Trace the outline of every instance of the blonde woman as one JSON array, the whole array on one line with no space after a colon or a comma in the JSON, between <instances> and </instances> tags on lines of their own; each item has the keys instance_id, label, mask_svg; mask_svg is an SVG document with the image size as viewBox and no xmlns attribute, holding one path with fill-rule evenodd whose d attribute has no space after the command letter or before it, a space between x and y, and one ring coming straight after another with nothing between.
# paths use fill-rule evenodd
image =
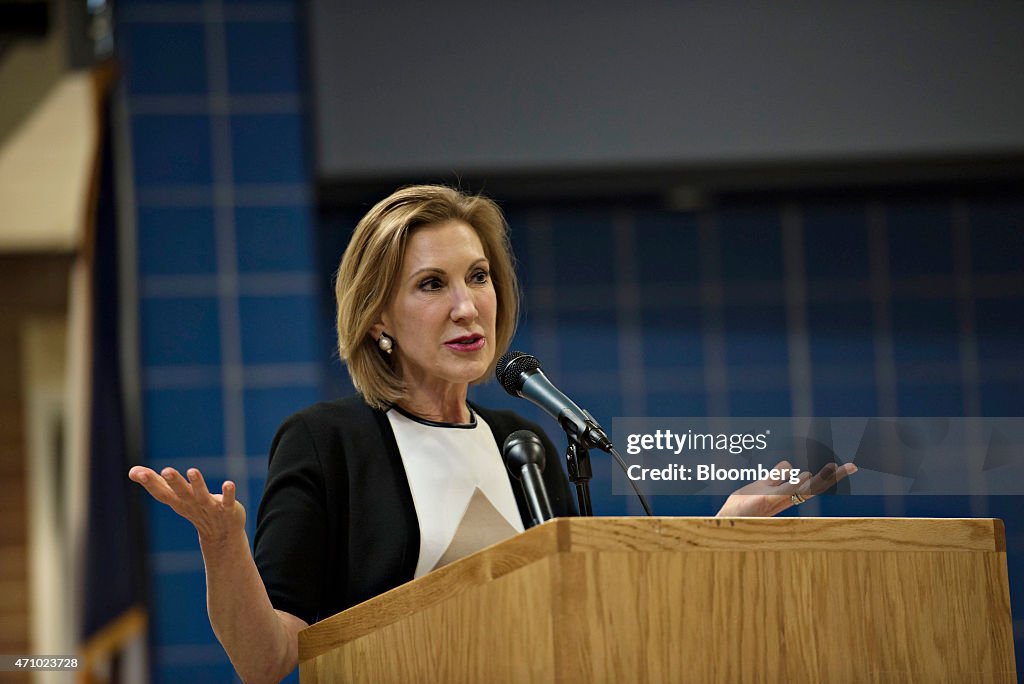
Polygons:
<instances>
[{"instance_id":1,"label":"blonde woman","mask_svg":"<svg viewBox=\"0 0 1024 684\"><path fill-rule=\"evenodd\" d=\"M143 466L132 467L129 477L196 526L206 568L208 612L213 629L244 682L277 682L293 670L298 661L298 632L310 624L430 571L442 560L467 511L487 511L493 541L522 530L531 517L520 487L513 487L499 450L508 434L528 428L541 437L548 455L543 477L555 516L574 515L575 509L559 454L541 429L513 413L491 410L467 402L468 385L488 379L513 336L519 308L518 289L504 216L492 201L438 185L403 188L374 206L359 223L343 257L336 282L338 346L359 395L317 404L288 417L273 440L267 482L258 513L254 555L250 553L244 525L246 513L229 480L213 495L197 468L183 476L170 467L159 474ZM771 515L793 504L788 486L762 481L729 498L720 514Z\"/></svg>"}]
</instances>

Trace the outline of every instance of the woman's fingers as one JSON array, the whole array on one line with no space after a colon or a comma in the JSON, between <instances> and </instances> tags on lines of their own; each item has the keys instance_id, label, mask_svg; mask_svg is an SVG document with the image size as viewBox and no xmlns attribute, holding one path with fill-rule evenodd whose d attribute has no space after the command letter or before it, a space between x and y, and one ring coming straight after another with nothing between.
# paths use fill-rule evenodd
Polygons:
<instances>
[{"instance_id":1,"label":"woman's fingers","mask_svg":"<svg viewBox=\"0 0 1024 684\"><path fill-rule=\"evenodd\" d=\"M771 516L795 505L792 495L797 494L805 500L825 491L838 481L856 472L858 468L852 464L837 465L829 463L816 474L805 471L800 473L796 483L791 482L790 475L792 468L788 461L782 461L773 468L778 471L787 471L784 478L779 475L773 476L746 485L732 494L717 515L740 516Z\"/></svg>"},{"instance_id":2,"label":"woman's fingers","mask_svg":"<svg viewBox=\"0 0 1024 684\"><path fill-rule=\"evenodd\" d=\"M776 493L773 497L776 509L770 515L774 515L796 504L792 498L793 494L799 492L802 488L806 486L806 482L811 478L811 473L804 471L798 475L797 482L793 483L787 478L783 484L776 489Z\"/></svg>"},{"instance_id":3,"label":"woman's fingers","mask_svg":"<svg viewBox=\"0 0 1024 684\"><path fill-rule=\"evenodd\" d=\"M805 497L814 496L827 490L841 480L857 471L857 466L851 463L847 464L837 465L834 463L828 463L813 477L806 487L806 493L801 492Z\"/></svg>"},{"instance_id":4,"label":"woman's fingers","mask_svg":"<svg viewBox=\"0 0 1024 684\"><path fill-rule=\"evenodd\" d=\"M159 474L143 466L135 466L129 470L129 479L140 484L157 500L167 505L195 526L201 539L212 540L222 539L244 527L245 517L244 507L236 501L236 487L232 481L224 482L221 494L212 495L199 468L186 469L187 479L174 468L166 467Z\"/></svg>"},{"instance_id":5,"label":"woman's fingers","mask_svg":"<svg viewBox=\"0 0 1024 684\"><path fill-rule=\"evenodd\" d=\"M848 463L840 466L839 467L836 474L837 482L847 477L856 473L860 469L853 463Z\"/></svg>"},{"instance_id":6,"label":"woman's fingers","mask_svg":"<svg viewBox=\"0 0 1024 684\"><path fill-rule=\"evenodd\" d=\"M795 491L806 501L826 491L844 478L857 472L857 466L851 463L839 465L828 463L812 477L808 477Z\"/></svg>"},{"instance_id":7,"label":"woman's fingers","mask_svg":"<svg viewBox=\"0 0 1024 684\"><path fill-rule=\"evenodd\" d=\"M192 487L176 469L169 467L165 467L161 472L161 474L170 487L181 500L190 501L194 498Z\"/></svg>"},{"instance_id":8,"label":"woman's fingers","mask_svg":"<svg viewBox=\"0 0 1024 684\"><path fill-rule=\"evenodd\" d=\"M177 496L171 488L165 478L148 468L141 466L135 466L129 472L129 478L143 486L150 495L160 502L169 505L173 505L177 503Z\"/></svg>"},{"instance_id":9,"label":"woman's fingers","mask_svg":"<svg viewBox=\"0 0 1024 684\"><path fill-rule=\"evenodd\" d=\"M224 482L222 486L222 504L225 509L230 510L233 508L235 502L236 490L234 483L230 480Z\"/></svg>"},{"instance_id":10,"label":"woman's fingers","mask_svg":"<svg viewBox=\"0 0 1024 684\"><path fill-rule=\"evenodd\" d=\"M131 480L140 484L144 484L148 478L153 474L152 470L143 466L133 466L129 471L128 475Z\"/></svg>"},{"instance_id":11,"label":"woman's fingers","mask_svg":"<svg viewBox=\"0 0 1024 684\"><path fill-rule=\"evenodd\" d=\"M766 481L772 486L775 487L782 485L789 481L789 471L792 467L788 460L783 460L774 466Z\"/></svg>"},{"instance_id":12,"label":"woman's fingers","mask_svg":"<svg viewBox=\"0 0 1024 684\"><path fill-rule=\"evenodd\" d=\"M193 491L197 498L204 499L210 496L209 490L204 478L198 468L191 468L187 470L187 475Z\"/></svg>"},{"instance_id":13,"label":"woman's fingers","mask_svg":"<svg viewBox=\"0 0 1024 684\"><path fill-rule=\"evenodd\" d=\"M807 484L806 489L802 494L806 498L813 496L825 491L836 483L836 478L837 466L833 463L828 463L820 469Z\"/></svg>"},{"instance_id":14,"label":"woman's fingers","mask_svg":"<svg viewBox=\"0 0 1024 684\"><path fill-rule=\"evenodd\" d=\"M187 469L188 481L175 468L167 467L158 474L151 469L143 466L135 466L129 470L129 478L142 486L157 500L172 507L180 514L191 517L188 513L197 505L202 506L217 503L217 498L210 493L201 471L197 468Z\"/></svg>"}]
</instances>

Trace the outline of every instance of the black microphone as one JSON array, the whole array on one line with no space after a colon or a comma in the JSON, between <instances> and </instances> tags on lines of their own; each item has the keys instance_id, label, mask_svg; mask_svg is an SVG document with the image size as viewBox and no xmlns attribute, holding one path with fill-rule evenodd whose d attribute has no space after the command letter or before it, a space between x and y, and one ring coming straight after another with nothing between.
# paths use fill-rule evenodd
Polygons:
<instances>
[{"instance_id":1,"label":"black microphone","mask_svg":"<svg viewBox=\"0 0 1024 684\"><path fill-rule=\"evenodd\" d=\"M508 435L503 446L503 455L507 466L515 478L521 480L528 506L533 519L534 526L554 517L541 474L546 462L545 450L543 444L537 435L528 430L520 430Z\"/></svg>"},{"instance_id":2,"label":"black microphone","mask_svg":"<svg viewBox=\"0 0 1024 684\"><path fill-rule=\"evenodd\" d=\"M541 370L539 362L534 356L517 351L509 351L501 357L496 366L496 377L508 393L528 400L537 405L551 416L584 448L599 448L605 451L612 450L612 443L601 427L588 412L580 408L550 382Z\"/></svg>"}]
</instances>

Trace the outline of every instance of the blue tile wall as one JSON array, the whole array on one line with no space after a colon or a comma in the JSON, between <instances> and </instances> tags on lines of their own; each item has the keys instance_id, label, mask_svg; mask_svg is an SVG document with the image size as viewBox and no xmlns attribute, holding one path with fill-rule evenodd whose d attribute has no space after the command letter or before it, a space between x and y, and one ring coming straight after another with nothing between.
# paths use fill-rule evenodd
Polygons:
<instances>
[{"instance_id":1,"label":"blue tile wall","mask_svg":"<svg viewBox=\"0 0 1024 684\"><path fill-rule=\"evenodd\" d=\"M998 416L1015 417L1024 416L1024 392L1020 392L1020 379L1008 378L981 383L981 414L987 416Z\"/></svg>"},{"instance_id":2,"label":"blue tile wall","mask_svg":"<svg viewBox=\"0 0 1024 684\"><path fill-rule=\"evenodd\" d=\"M996 368L1009 362L1018 361L1024 357L1024 296L999 298L979 298L975 304L976 330L979 356L983 364Z\"/></svg>"},{"instance_id":3,"label":"blue tile wall","mask_svg":"<svg viewBox=\"0 0 1024 684\"><path fill-rule=\"evenodd\" d=\"M235 210L238 268L239 272L269 272L306 271L313 260L312 247L312 232L308 206L270 206L266 207L239 207Z\"/></svg>"},{"instance_id":4,"label":"blue tile wall","mask_svg":"<svg viewBox=\"0 0 1024 684\"><path fill-rule=\"evenodd\" d=\"M247 490L252 498L252 500L258 501L264 489L266 481L266 468L261 466L259 469L254 468L252 472L257 474L247 479ZM246 518L246 533L250 541L250 547L255 537L257 515L256 517L254 508L254 514ZM264 459L261 464L266 462Z\"/></svg>"},{"instance_id":5,"label":"blue tile wall","mask_svg":"<svg viewBox=\"0 0 1024 684\"><path fill-rule=\"evenodd\" d=\"M147 517L149 537L155 548L162 552L179 552L196 553L197 535L193 526L179 516L168 507L155 501L147 502ZM207 468L203 474L209 481L213 481L213 475ZM166 619L177 619L177 615L171 614Z\"/></svg>"},{"instance_id":6,"label":"blue tile wall","mask_svg":"<svg viewBox=\"0 0 1024 684\"><path fill-rule=\"evenodd\" d=\"M298 30L294 23L288 22L244 23L233 22L226 24L225 31L229 92L240 94L295 93L299 88L300 69L298 61L300 57L297 44Z\"/></svg>"},{"instance_id":7,"label":"blue tile wall","mask_svg":"<svg viewBox=\"0 0 1024 684\"><path fill-rule=\"evenodd\" d=\"M233 171L236 182L255 184L292 184L305 182L308 176L302 119L290 114L239 114L231 117L231 132Z\"/></svg>"},{"instance_id":8,"label":"blue tile wall","mask_svg":"<svg viewBox=\"0 0 1024 684\"><path fill-rule=\"evenodd\" d=\"M321 398L318 387L309 385L289 387L251 388L244 392L246 443L253 445L252 451L258 455L262 450L269 454L269 447L279 425L285 418L302 408L314 403Z\"/></svg>"},{"instance_id":9,"label":"blue tile wall","mask_svg":"<svg viewBox=\"0 0 1024 684\"><path fill-rule=\"evenodd\" d=\"M265 364L297 362L304 363L316 362L321 356L318 340L308 332L314 330L318 304L313 296L267 296L263 297L240 297L239 302L241 329L241 346L243 362L249 364Z\"/></svg>"},{"instance_id":10,"label":"blue tile wall","mask_svg":"<svg viewBox=\"0 0 1024 684\"><path fill-rule=\"evenodd\" d=\"M658 297L660 290L659 286L699 282L701 275L700 248L697 222L694 215L642 209L636 212L634 218L637 226L641 226L643 239L637 245L638 268L642 274L639 278L644 297Z\"/></svg>"},{"instance_id":11,"label":"blue tile wall","mask_svg":"<svg viewBox=\"0 0 1024 684\"><path fill-rule=\"evenodd\" d=\"M958 361L959 357L959 324L957 316L956 303L948 299L897 301L892 303L893 355L896 362Z\"/></svg>"},{"instance_id":12,"label":"blue tile wall","mask_svg":"<svg viewBox=\"0 0 1024 684\"><path fill-rule=\"evenodd\" d=\"M214 636L206 615L206 608L203 602L182 601L182 597L201 595L205 594L205 577L201 569L193 572L178 572L166 574L155 588L155 614L154 635L157 643L164 644L172 643L186 645L209 643ZM188 663L171 663L180 666Z\"/></svg>"},{"instance_id":13,"label":"blue tile wall","mask_svg":"<svg viewBox=\"0 0 1024 684\"><path fill-rule=\"evenodd\" d=\"M220 343L218 321L218 301L211 297L191 297L187 298L154 298L146 303L140 320L142 348L142 361L145 365L159 366L173 364L216 364L220 362Z\"/></svg>"},{"instance_id":14,"label":"blue tile wall","mask_svg":"<svg viewBox=\"0 0 1024 684\"><path fill-rule=\"evenodd\" d=\"M202 25L197 23L167 23L157 24L127 24L119 35L127 85L133 94L144 95L186 94L205 95L207 91L207 81L205 33Z\"/></svg>"},{"instance_id":15,"label":"blue tile wall","mask_svg":"<svg viewBox=\"0 0 1024 684\"><path fill-rule=\"evenodd\" d=\"M904 384L897 389L897 404L900 415L925 417L934 416L960 416L964 414L964 402L962 386L945 381L936 381L912 385Z\"/></svg>"},{"instance_id":16,"label":"blue tile wall","mask_svg":"<svg viewBox=\"0 0 1024 684\"><path fill-rule=\"evenodd\" d=\"M779 238L781 227L781 214L778 207L772 206L725 207L718 214L722 274L724 279L739 282L750 280L780 279L783 271L782 244Z\"/></svg>"},{"instance_id":17,"label":"blue tile wall","mask_svg":"<svg viewBox=\"0 0 1024 684\"><path fill-rule=\"evenodd\" d=\"M210 663L198 662L167 662L165 658L158 661L161 681L172 682L188 682L192 684L221 684L225 682L238 681L229 662ZM296 679L287 681L299 682L297 677Z\"/></svg>"},{"instance_id":18,"label":"blue tile wall","mask_svg":"<svg viewBox=\"0 0 1024 684\"><path fill-rule=\"evenodd\" d=\"M162 465L169 461L191 456L196 458L219 457L224 454L224 435L223 392L220 386L207 387L195 387L148 389L144 392L143 403L144 425L148 457L156 465Z\"/></svg>"},{"instance_id":19,"label":"blue tile wall","mask_svg":"<svg viewBox=\"0 0 1024 684\"><path fill-rule=\"evenodd\" d=\"M307 160L305 95L299 2L162 2L127 0L117 3L115 22L124 77L136 195L137 256L146 463L152 467L201 465L213 487L228 476L234 478L253 523L265 473L268 445L278 424L289 413L321 396L319 365L328 355L320 345L321 303L309 285L318 269L310 202L313 191ZM195 530L163 505L151 504L149 515L153 597L152 614L154 680L161 683L238 681L210 629L206 615L201 564L186 573L161 558L198 559Z\"/></svg>"},{"instance_id":20,"label":"blue tile wall","mask_svg":"<svg viewBox=\"0 0 1024 684\"><path fill-rule=\"evenodd\" d=\"M910 202L905 204L890 203L887 207L887 234L889 238L889 263L893 273L902 276L913 276L931 274L951 274L953 269L953 244L951 230L951 212L948 203L934 202Z\"/></svg>"},{"instance_id":21,"label":"blue tile wall","mask_svg":"<svg viewBox=\"0 0 1024 684\"><path fill-rule=\"evenodd\" d=\"M589 210L582 211L558 209L552 212L554 230L555 252L554 256L555 272L551 274L552 279L548 284L556 287L577 286L609 286L614 268L613 218L609 211Z\"/></svg>"},{"instance_id":22,"label":"blue tile wall","mask_svg":"<svg viewBox=\"0 0 1024 684\"><path fill-rule=\"evenodd\" d=\"M165 185L210 185L213 179L210 120L207 116L193 115L139 114L132 118L132 144L136 186L143 188Z\"/></svg>"},{"instance_id":23,"label":"blue tile wall","mask_svg":"<svg viewBox=\"0 0 1024 684\"><path fill-rule=\"evenodd\" d=\"M680 416L684 417L693 416L703 416L708 414L707 397L702 384L696 384L693 386L682 390L672 391L651 391L647 393L648 403L647 415L669 417Z\"/></svg>"},{"instance_id":24,"label":"blue tile wall","mask_svg":"<svg viewBox=\"0 0 1024 684\"><path fill-rule=\"evenodd\" d=\"M869 274L869 260L866 212L863 203L816 201L803 205L804 242L806 275L808 279L837 278L865 279Z\"/></svg>"},{"instance_id":25,"label":"blue tile wall","mask_svg":"<svg viewBox=\"0 0 1024 684\"><path fill-rule=\"evenodd\" d=\"M138 266L140 272L152 275L200 274L212 274L216 272L214 213L211 207L156 206L152 207L140 207L137 214Z\"/></svg>"},{"instance_id":26,"label":"blue tile wall","mask_svg":"<svg viewBox=\"0 0 1024 684\"><path fill-rule=\"evenodd\" d=\"M520 320L515 332L514 338L510 344L510 349L518 349L522 348L529 349L535 348L532 317L529 310L521 310L520 315Z\"/></svg>"},{"instance_id":27,"label":"blue tile wall","mask_svg":"<svg viewBox=\"0 0 1024 684\"><path fill-rule=\"evenodd\" d=\"M725 334L725 352L728 363L738 367L763 364L774 364L785 367L788 359L788 345L785 333L786 315L785 309L780 306L760 304L730 304L724 308L723 315Z\"/></svg>"},{"instance_id":28,"label":"blue tile wall","mask_svg":"<svg viewBox=\"0 0 1024 684\"><path fill-rule=\"evenodd\" d=\"M1006 202L978 201L971 203L969 210L971 226L971 253L974 269L978 273L1017 273L1024 262L1024 202Z\"/></svg>"},{"instance_id":29,"label":"blue tile wall","mask_svg":"<svg viewBox=\"0 0 1024 684\"><path fill-rule=\"evenodd\" d=\"M840 386L815 383L812 385L813 393L813 411L816 416L875 416L879 415L877 400L877 393L872 376L862 376L865 386L859 387L844 385Z\"/></svg>"},{"instance_id":30,"label":"blue tile wall","mask_svg":"<svg viewBox=\"0 0 1024 684\"><path fill-rule=\"evenodd\" d=\"M563 370L568 373L582 373L597 372L608 368L610 359L617 359L619 353L618 346L618 336L614 328L609 325L609 321L614 319L614 313L608 310L586 311L565 310L559 313L558 326L560 331L565 331L569 334L559 337L559 352Z\"/></svg>"},{"instance_id":31,"label":"blue tile wall","mask_svg":"<svg viewBox=\"0 0 1024 684\"><path fill-rule=\"evenodd\" d=\"M730 392L729 401L730 413L735 416L755 417L760 416L784 416L792 414L790 395L788 389L777 389L773 390L734 390ZM742 375L744 372L742 368L735 371L736 375Z\"/></svg>"},{"instance_id":32,"label":"blue tile wall","mask_svg":"<svg viewBox=\"0 0 1024 684\"><path fill-rule=\"evenodd\" d=\"M701 335L702 313L699 305L660 305L662 299L656 298L643 307L641 315L641 325L644 330L656 329L661 332L657 335L643 335L642 341L646 368L667 371L684 367L701 367L704 359L703 340Z\"/></svg>"},{"instance_id":33,"label":"blue tile wall","mask_svg":"<svg viewBox=\"0 0 1024 684\"><path fill-rule=\"evenodd\" d=\"M807 324L811 361L815 364L832 364L843 365L855 360L862 360L874 364L875 337L873 331L873 312L870 302L840 302L812 303L807 305Z\"/></svg>"}]
</instances>

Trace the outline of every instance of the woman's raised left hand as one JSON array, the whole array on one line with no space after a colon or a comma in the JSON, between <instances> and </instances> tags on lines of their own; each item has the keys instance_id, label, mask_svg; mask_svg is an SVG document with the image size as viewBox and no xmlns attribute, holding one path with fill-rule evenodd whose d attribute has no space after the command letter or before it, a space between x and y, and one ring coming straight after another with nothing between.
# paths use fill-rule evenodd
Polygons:
<instances>
[{"instance_id":1,"label":"woman's raised left hand","mask_svg":"<svg viewBox=\"0 0 1024 684\"><path fill-rule=\"evenodd\" d=\"M788 479L780 476L777 480L771 477L748 484L732 493L715 516L737 516L760 517L773 516L788 508L797 504L794 493L806 501L825 491L841 480L857 472L857 466L851 463L839 465L828 463L818 473L813 475L807 471L802 472L797 483L791 483ZM784 460L774 467L773 472L782 472L791 468L790 462Z\"/></svg>"}]
</instances>

